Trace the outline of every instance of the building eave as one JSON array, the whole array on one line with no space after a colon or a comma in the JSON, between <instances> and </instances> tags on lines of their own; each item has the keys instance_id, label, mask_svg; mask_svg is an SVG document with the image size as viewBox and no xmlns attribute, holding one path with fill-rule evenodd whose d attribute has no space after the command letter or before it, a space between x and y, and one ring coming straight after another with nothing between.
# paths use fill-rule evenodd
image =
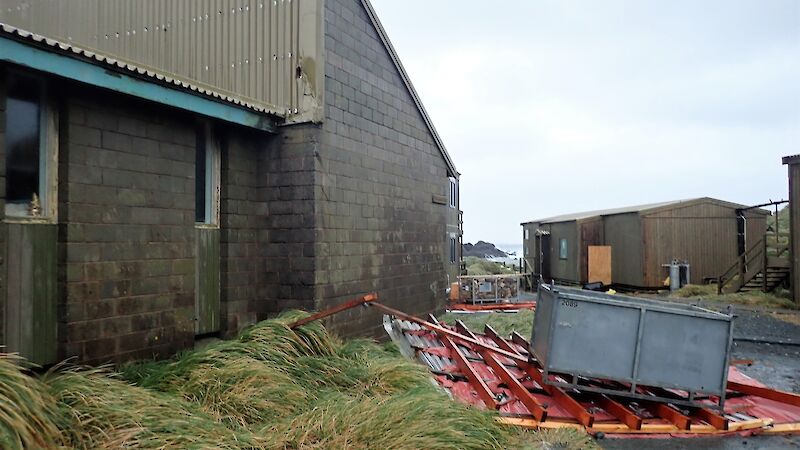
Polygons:
<instances>
[{"instance_id":1,"label":"building eave","mask_svg":"<svg viewBox=\"0 0 800 450\"><path fill-rule=\"evenodd\" d=\"M90 54L80 49L0 24L0 61L32 69L53 75L177 108L231 123L274 133L279 120L276 116L212 94L197 87L182 84L176 80L125 64L121 66L114 60Z\"/></svg>"},{"instance_id":2,"label":"building eave","mask_svg":"<svg viewBox=\"0 0 800 450\"><path fill-rule=\"evenodd\" d=\"M459 178L460 174L456 169L455 165L432 121L429 116L400 59L377 15L370 1L368 0L360 0L367 13L380 38L391 58L413 100L448 167L451 177Z\"/></svg>"}]
</instances>

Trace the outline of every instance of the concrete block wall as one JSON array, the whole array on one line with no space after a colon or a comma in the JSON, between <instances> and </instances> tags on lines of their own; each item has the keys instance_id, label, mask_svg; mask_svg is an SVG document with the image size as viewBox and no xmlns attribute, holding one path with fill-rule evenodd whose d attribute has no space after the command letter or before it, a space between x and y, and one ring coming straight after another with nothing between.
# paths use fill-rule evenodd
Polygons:
<instances>
[{"instance_id":1,"label":"concrete block wall","mask_svg":"<svg viewBox=\"0 0 800 450\"><path fill-rule=\"evenodd\" d=\"M5 299L6 297L6 262L7 258L6 251L6 239L7 233L6 226L4 222L5 216L6 180L6 156L5 134L6 120L5 112L6 106L6 78L5 71L0 68L0 300ZM0 301L0 344L5 342L5 301Z\"/></svg>"},{"instance_id":2,"label":"concrete block wall","mask_svg":"<svg viewBox=\"0 0 800 450\"><path fill-rule=\"evenodd\" d=\"M259 319L265 319L287 309L314 309L316 256L320 253L319 234L315 213L318 196L316 189L316 152L318 152L320 128L312 123L282 128L280 133L269 141L261 153L259 196L266 206L264 227L260 230L261 253L264 259L262 276L259 282L258 302L255 306Z\"/></svg>"},{"instance_id":3,"label":"concrete block wall","mask_svg":"<svg viewBox=\"0 0 800 450\"><path fill-rule=\"evenodd\" d=\"M452 216L449 206L431 202L433 195L448 195L449 184L446 164L411 96L359 0L329 0L325 2L326 96L326 118L322 126L316 187L320 254L317 258L317 303L320 308L368 291L378 291L384 302L421 315L442 308L445 298L449 245L447 234L448 216ZM356 309L336 317L332 324L342 334L380 334L380 314L370 310Z\"/></svg>"},{"instance_id":4,"label":"concrete block wall","mask_svg":"<svg viewBox=\"0 0 800 450\"><path fill-rule=\"evenodd\" d=\"M264 149L253 143L265 140L264 136L241 129L230 129L225 131L219 130L222 147L220 223L221 243L221 327L223 337L232 337L242 328L256 321L255 307L259 293L259 281L262 277L265 262L261 251L259 239L267 211L266 204L259 199L258 187L260 183L259 154Z\"/></svg>"},{"instance_id":5,"label":"concrete block wall","mask_svg":"<svg viewBox=\"0 0 800 450\"><path fill-rule=\"evenodd\" d=\"M64 165L59 190L59 210L63 282L59 289L63 301L59 334L63 357L76 356L87 362L117 361L170 355L178 350L192 345L194 333L194 291L195 287L194 242L194 195L195 125L189 117L118 95L72 86L71 95L63 101L61 159Z\"/></svg>"}]
</instances>

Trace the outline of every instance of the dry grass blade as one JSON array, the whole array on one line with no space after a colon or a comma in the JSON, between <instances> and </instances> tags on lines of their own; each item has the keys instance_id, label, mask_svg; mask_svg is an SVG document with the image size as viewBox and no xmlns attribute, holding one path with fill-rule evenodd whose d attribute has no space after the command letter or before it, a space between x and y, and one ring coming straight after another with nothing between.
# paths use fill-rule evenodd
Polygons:
<instances>
[{"instance_id":1,"label":"dry grass blade","mask_svg":"<svg viewBox=\"0 0 800 450\"><path fill-rule=\"evenodd\" d=\"M340 394L332 393L313 408L289 421L275 425L264 430L264 435L273 439L272 446L276 448L309 448L410 449L497 449L506 448L505 443L511 431L495 422L492 415L454 403L442 393L426 388L388 397L373 397L353 398Z\"/></svg>"},{"instance_id":2,"label":"dry grass blade","mask_svg":"<svg viewBox=\"0 0 800 450\"><path fill-rule=\"evenodd\" d=\"M175 397L130 385L103 369L85 369L73 368L47 374L44 380L56 399L69 414L72 422L65 431L69 431L71 444L78 448L95 448L228 449L232 450L260 448L258 440L248 433L233 431L197 410L196 406Z\"/></svg>"},{"instance_id":3,"label":"dry grass blade","mask_svg":"<svg viewBox=\"0 0 800 450\"><path fill-rule=\"evenodd\" d=\"M55 406L55 402L43 384L23 372L27 364L25 360L15 355L7 354L0 354L0 448L8 449L23 448L53 448L59 446L62 438L61 433L57 425L57 410Z\"/></svg>"}]
</instances>

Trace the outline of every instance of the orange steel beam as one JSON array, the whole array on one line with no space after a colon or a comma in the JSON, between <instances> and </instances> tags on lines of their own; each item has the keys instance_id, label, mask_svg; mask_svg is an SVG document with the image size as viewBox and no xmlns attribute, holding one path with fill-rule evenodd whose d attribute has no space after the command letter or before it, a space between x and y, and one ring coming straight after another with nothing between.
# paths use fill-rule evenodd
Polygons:
<instances>
[{"instance_id":1,"label":"orange steel beam","mask_svg":"<svg viewBox=\"0 0 800 450\"><path fill-rule=\"evenodd\" d=\"M660 418L667 420L676 426L679 430L689 430L691 425L691 419L675 409L663 403L652 402L644 406L654 415Z\"/></svg>"},{"instance_id":2,"label":"orange steel beam","mask_svg":"<svg viewBox=\"0 0 800 450\"><path fill-rule=\"evenodd\" d=\"M487 323L484 327L484 334L496 343L501 349L511 352L519 354L516 349L509 344L507 340L502 337Z\"/></svg>"},{"instance_id":3,"label":"orange steel beam","mask_svg":"<svg viewBox=\"0 0 800 450\"><path fill-rule=\"evenodd\" d=\"M594 416L590 413L578 402L561 389L544 383L543 377L536 366L531 365L527 358L516 352L511 352L485 344L477 340L434 324L422 320L382 304L376 302L370 304L395 316L421 325L439 334L443 334L465 343L471 344L479 349L479 353L483 356L487 351L504 356L514 361L550 395L566 410L575 417L583 426L591 427L594 421Z\"/></svg>"},{"instance_id":4,"label":"orange steel beam","mask_svg":"<svg viewBox=\"0 0 800 450\"><path fill-rule=\"evenodd\" d=\"M750 395L754 395L760 397L772 400L778 402L795 406L800 406L800 395L790 393L763 387L758 387L736 382L728 381L727 388L734 391Z\"/></svg>"},{"instance_id":5,"label":"orange steel beam","mask_svg":"<svg viewBox=\"0 0 800 450\"><path fill-rule=\"evenodd\" d=\"M634 430L640 430L642 425L642 418L635 414L634 412L624 405L602 394L596 397L596 402L599 406L612 415L618 418L630 428Z\"/></svg>"},{"instance_id":6,"label":"orange steel beam","mask_svg":"<svg viewBox=\"0 0 800 450\"><path fill-rule=\"evenodd\" d=\"M697 417L711 425L715 428L722 430L728 430L729 422L726 418L706 408L697 408L693 414Z\"/></svg>"},{"instance_id":7,"label":"orange steel beam","mask_svg":"<svg viewBox=\"0 0 800 450\"><path fill-rule=\"evenodd\" d=\"M545 383L543 376L537 365L526 363L522 366L526 373L544 389L558 404L572 415L583 425L590 428L594 422L594 415L588 412L580 403L559 387L553 386Z\"/></svg>"},{"instance_id":8,"label":"orange steel beam","mask_svg":"<svg viewBox=\"0 0 800 450\"><path fill-rule=\"evenodd\" d=\"M499 408L499 404L486 383L475 370L466 358L461 352L457 345L449 337L443 336L438 336L444 345L449 348L454 360L461 371L469 381L470 385L475 389L481 399L488 408L497 410Z\"/></svg>"},{"instance_id":9,"label":"orange steel beam","mask_svg":"<svg viewBox=\"0 0 800 450\"><path fill-rule=\"evenodd\" d=\"M728 430L729 420L727 419L716 412L708 408L699 407L690 408L693 416L702 420L720 430ZM660 397L668 398L672 398L680 400L685 400L686 398L673 392L663 388L647 386L643 388Z\"/></svg>"},{"instance_id":10,"label":"orange steel beam","mask_svg":"<svg viewBox=\"0 0 800 450\"><path fill-rule=\"evenodd\" d=\"M505 351L496 347L485 344L477 340L446 328L426 321L419 318L387 306L381 303L375 301L369 303L370 306L378 308L389 314L410 322L416 323L440 335L444 335L449 337L456 341L470 344L478 348L491 351L495 353L509 358L518 363L527 364L527 358L523 357L518 354Z\"/></svg>"},{"instance_id":11,"label":"orange steel beam","mask_svg":"<svg viewBox=\"0 0 800 450\"><path fill-rule=\"evenodd\" d=\"M511 340L515 343L528 349L530 348L529 342L522 336L518 333L515 330L511 335Z\"/></svg>"},{"instance_id":12,"label":"orange steel beam","mask_svg":"<svg viewBox=\"0 0 800 450\"><path fill-rule=\"evenodd\" d=\"M543 377L537 366L526 361L525 363L516 363L522 369L533 379L551 396L558 402L558 404L572 414L584 426L591 427L594 421L594 416L585 409L581 404L562 389L558 387L545 384ZM484 326L486 334L502 349L522 357L506 340L501 337L488 324Z\"/></svg>"},{"instance_id":13,"label":"orange steel beam","mask_svg":"<svg viewBox=\"0 0 800 450\"><path fill-rule=\"evenodd\" d=\"M478 340L477 336L460 320L456 320L456 331L473 339Z\"/></svg>"},{"instance_id":14,"label":"orange steel beam","mask_svg":"<svg viewBox=\"0 0 800 450\"><path fill-rule=\"evenodd\" d=\"M541 422L545 420L547 416L547 412L543 405L526 389L514 375L510 373L506 367L498 361L494 354L489 351L484 349L479 352L485 361L493 371L517 397L529 411L533 415L535 419Z\"/></svg>"},{"instance_id":15,"label":"orange steel beam","mask_svg":"<svg viewBox=\"0 0 800 450\"><path fill-rule=\"evenodd\" d=\"M289 329L294 329L300 326L310 323L355 307L377 301L378 297L377 293L372 293L350 300L346 301L339 305L327 309L311 315L311 316L301 319L289 325Z\"/></svg>"}]
</instances>

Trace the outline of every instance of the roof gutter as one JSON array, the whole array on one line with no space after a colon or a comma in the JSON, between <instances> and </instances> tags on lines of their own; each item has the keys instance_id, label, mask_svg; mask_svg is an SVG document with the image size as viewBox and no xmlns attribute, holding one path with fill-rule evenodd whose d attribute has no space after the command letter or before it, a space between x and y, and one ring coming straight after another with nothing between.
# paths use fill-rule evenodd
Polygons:
<instances>
[{"instance_id":1,"label":"roof gutter","mask_svg":"<svg viewBox=\"0 0 800 450\"><path fill-rule=\"evenodd\" d=\"M44 49L0 35L0 61L27 67L50 74L177 108L232 123L273 133L277 130L276 120L270 116L233 105L220 102L195 94L138 78L76 58Z\"/></svg>"}]
</instances>

